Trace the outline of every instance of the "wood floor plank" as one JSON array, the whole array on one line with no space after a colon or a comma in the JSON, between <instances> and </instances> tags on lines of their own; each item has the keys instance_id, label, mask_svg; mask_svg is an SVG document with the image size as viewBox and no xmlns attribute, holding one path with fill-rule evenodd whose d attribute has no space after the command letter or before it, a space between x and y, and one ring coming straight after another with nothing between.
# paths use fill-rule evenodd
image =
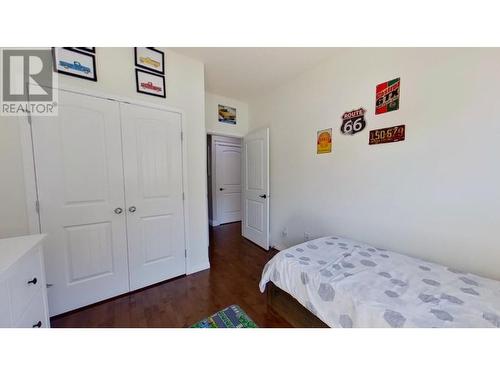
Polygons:
<instances>
[{"instance_id":1,"label":"wood floor plank","mask_svg":"<svg viewBox=\"0 0 500 375\"><path fill-rule=\"evenodd\" d=\"M175 279L66 314L51 319L51 326L57 328L115 328L137 327L172 328L187 327L208 316L232 304L238 304L256 323L259 327L290 327L288 322L268 308L266 295L259 292L258 285L263 267L272 255L241 236L241 223L232 223L210 229L210 257L211 269Z\"/></svg>"}]
</instances>

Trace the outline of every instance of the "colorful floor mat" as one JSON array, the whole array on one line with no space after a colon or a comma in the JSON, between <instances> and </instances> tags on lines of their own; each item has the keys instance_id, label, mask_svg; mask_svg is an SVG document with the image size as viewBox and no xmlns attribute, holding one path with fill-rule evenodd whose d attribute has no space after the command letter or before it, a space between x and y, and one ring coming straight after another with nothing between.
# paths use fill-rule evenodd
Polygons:
<instances>
[{"instance_id":1,"label":"colorful floor mat","mask_svg":"<svg viewBox=\"0 0 500 375\"><path fill-rule=\"evenodd\" d=\"M257 328L257 326L252 320L238 305L232 305L191 326L191 328Z\"/></svg>"}]
</instances>

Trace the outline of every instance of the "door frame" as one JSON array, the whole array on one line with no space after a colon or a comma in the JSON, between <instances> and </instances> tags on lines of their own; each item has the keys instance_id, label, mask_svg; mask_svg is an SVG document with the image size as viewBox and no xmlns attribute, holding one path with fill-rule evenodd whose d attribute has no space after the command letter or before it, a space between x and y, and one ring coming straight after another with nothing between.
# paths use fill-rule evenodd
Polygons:
<instances>
[{"instance_id":1,"label":"door frame","mask_svg":"<svg viewBox=\"0 0 500 375\"><path fill-rule=\"evenodd\" d=\"M174 106L168 105L160 105L126 97L91 90L67 88L56 88L57 90L107 100L115 101L121 103L130 104L163 111L176 113L180 115L181 120L182 142L182 184L184 196L183 203L184 227L184 244L186 256L185 267L185 274L188 274L188 264L190 264L190 249L188 233L189 231L189 202L187 148L187 134L185 122L186 115L184 110ZM41 234L41 229L40 217L35 203L38 201L38 191L36 173L36 167L34 155L34 149L30 115L18 117L20 129L20 140L22 152L25 185L26 211L28 222L29 234ZM197 272L197 269L189 269L189 274Z\"/></svg>"},{"instance_id":2,"label":"door frame","mask_svg":"<svg viewBox=\"0 0 500 375\"><path fill-rule=\"evenodd\" d=\"M220 225L220 222L218 218L218 214L214 215L218 211L217 207L218 203L217 198L217 183L216 170L217 166L216 157L216 151L217 145L225 145L229 146L238 147L242 150L242 145L243 137L229 136L223 136L219 135L211 134L212 138L211 145L210 171L211 181L211 198L210 196L212 207L212 219L209 218L209 222L211 226L215 227ZM234 141L236 140L240 141L237 143ZM240 167L240 173L241 171L241 165Z\"/></svg>"}]
</instances>

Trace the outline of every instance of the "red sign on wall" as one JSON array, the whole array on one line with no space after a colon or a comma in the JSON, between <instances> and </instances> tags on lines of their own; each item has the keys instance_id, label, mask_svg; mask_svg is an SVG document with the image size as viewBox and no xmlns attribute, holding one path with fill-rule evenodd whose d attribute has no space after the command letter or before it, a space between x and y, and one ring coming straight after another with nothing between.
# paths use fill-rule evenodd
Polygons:
<instances>
[{"instance_id":1,"label":"red sign on wall","mask_svg":"<svg viewBox=\"0 0 500 375\"><path fill-rule=\"evenodd\" d=\"M394 127L377 129L375 130L371 130L369 134L369 144L371 145L376 144L397 142L405 140L405 125L392 126Z\"/></svg>"},{"instance_id":2,"label":"red sign on wall","mask_svg":"<svg viewBox=\"0 0 500 375\"><path fill-rule=\"evenodd\" d=\"M400 78L397 78L390 81L382 83L376 86L376 108L375 115L380 114L392 111L399 109L400 87Z\"/></svg>"}]
</instances>

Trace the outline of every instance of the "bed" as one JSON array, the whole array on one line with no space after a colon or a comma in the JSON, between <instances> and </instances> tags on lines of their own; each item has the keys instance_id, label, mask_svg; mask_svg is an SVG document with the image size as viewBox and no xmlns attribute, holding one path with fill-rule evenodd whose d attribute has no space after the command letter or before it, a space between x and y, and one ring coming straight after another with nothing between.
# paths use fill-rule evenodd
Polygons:
<instances>
[{"instance_id":1,"label":"bed","mask_svg":"<svg viewBox=\"0 0 500 375\"><path fill-rule=\"evenodd\" d=\"M271 306L288 315L294 325L317 327L324 326L344 328L359 327L500 327L500 282L369 245L343 237L329 236L304 243L279 252L265 265L259 287L264 293L268 282L268 294Z\"/></svg>"}]
</instances>

